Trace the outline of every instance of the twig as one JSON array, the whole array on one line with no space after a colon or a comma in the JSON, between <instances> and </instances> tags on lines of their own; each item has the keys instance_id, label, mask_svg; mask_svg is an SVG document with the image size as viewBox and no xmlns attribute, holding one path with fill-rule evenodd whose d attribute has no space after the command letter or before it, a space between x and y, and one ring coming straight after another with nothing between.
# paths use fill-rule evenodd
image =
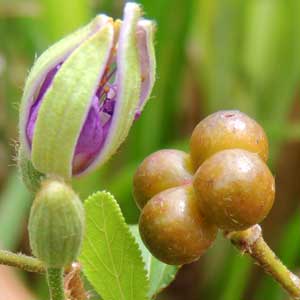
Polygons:
<instances>
[{"instance_id":1,"label":"twig","mask_svg":"<svg viewBox=\"0 0 300 300\"><path fill-rule=\"evenodd\" d=\"M0 264L19 268L29 272L33 272L44 273L45 271L45 267L42 262L35 258L21 254L16 254L9 251L4 250L0 250Z\"/></svg>"},{"instance_id":2,"label":"twig","mask_svg":"<svg viewBox=\"0 0 300 300\"><path fill-rule=\"evenodd\" d=\"M265 272L269 274L286 290L293 299L300 299L300 278L290 271L288 269L279 259L266 243L263 238L261 228L259 225L255 225L247 230L235 232L225 233L225 236L243 253L247 253L263 268Z\"/></svg>"}]
</instances>

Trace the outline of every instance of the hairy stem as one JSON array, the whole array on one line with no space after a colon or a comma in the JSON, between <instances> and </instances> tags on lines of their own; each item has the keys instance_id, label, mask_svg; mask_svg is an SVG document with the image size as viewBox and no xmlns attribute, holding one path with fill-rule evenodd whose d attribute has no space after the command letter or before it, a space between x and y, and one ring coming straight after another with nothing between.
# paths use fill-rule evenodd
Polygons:
<instances>
[{"instance_id":1,"label":"hairy stem","mask_svg":"<svg viewBox=\"0 0 300 300\"><path fill-rule=\"evenodd\" d=\"M16 254L9 251L4 250L0 250L0 264L19 268L29 272L36 272L41 273L45 272L45 268L42 262L35 258L28 256L20 254Z\"/></svg>"},{"instance_id":2,"label":"hairy stem","mask_svg":"<svg viewBox=\"0 0 300 300\"><path fill-rule=\"evenodd\" d=\"M63 277L63 268L48 268L47 271L47 280L49 288L51 300L65 300L64 290Z\"/></svg>"},{"instance_id":3,"label":"hairy stem","mask_svg":"<svg viewBox=\"0 0 300 300\"><path fill-rule=\"evenodd\" d=\"M264 270L264 271L272 276L289 294L293 299L300 299L300 279L295 274L288 270L286 266L284 265L270 248L264 240L262 234L261 227L258 225L256 225L244 231L233 232L225 234L231 241L241 252L245 252L251 256Z\"/></svg>"}]
</instances>

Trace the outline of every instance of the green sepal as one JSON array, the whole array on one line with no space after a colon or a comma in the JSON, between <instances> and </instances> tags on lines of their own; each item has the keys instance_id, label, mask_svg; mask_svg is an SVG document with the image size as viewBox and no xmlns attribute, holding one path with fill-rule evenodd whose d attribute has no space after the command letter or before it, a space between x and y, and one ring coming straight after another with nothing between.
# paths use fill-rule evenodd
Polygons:
<instances>
[{"instance_id":1,"label":"green sepal","mask_svg":"<svg viewBox=\"0 0 300 300\"><path fill-rule=\"evenodd\" d=\"M152 21L143 19L138 22L138 29L137 36L139 48L139 54L141 70L141 92L140 96L139 105L137 109L139 113L142 111L150 95L155 81L156 75L156 59L155 54L154 39L156 28L155 23Z\"/></svg>"},{"instance_id":2,"label":"green sepal","mask_svg":"<svg viewBox=\"0 0 300 300\"><path fill-rule=\"evenodd\" d=\"M30 158L30 148L26 136L26 122L27 122L31 106L38 90L48 72L64 59L79 45L91 35L92 33L97 31L103 24L107 22L110 18L104 15L99 15L90 22L90 23L62 39L50 47L40 56L36 60L26 80L22 98L20 108L20 115L19 126L20 142L24 150L24 154Z\"/></svg>"},{"instance_id":3,"label":"green sepal","mask_svg":"<svg viewBox=\"0 0 300 300\"><path fill-rule=\"evenodd\" d=\"M29 191L35 194L38 190L40 188L41 182L45 177L45 175L36 170L32 164L31 160L26 156L22 147L20 147L18 153L18 165L22 180Z\"/></svg>"},{"instance_id":4,"label":"green sepal","mask_svg":"<svg viewBox=\"0 0 300 300\"><path fill-rule=\"evenodd\" d=\"M51 86L46 93L40 108L35 127L32 146L32 161L34 166L43 173L59 175L66 179L72 177L72 162L76 144L82 127L85 120L93 98L96 89L100 79L105 70L111 49L113 45L114 32L112 23L107 23L96 33L76 49L64 63L55 77Z\"/></svg>"}]
</instances>

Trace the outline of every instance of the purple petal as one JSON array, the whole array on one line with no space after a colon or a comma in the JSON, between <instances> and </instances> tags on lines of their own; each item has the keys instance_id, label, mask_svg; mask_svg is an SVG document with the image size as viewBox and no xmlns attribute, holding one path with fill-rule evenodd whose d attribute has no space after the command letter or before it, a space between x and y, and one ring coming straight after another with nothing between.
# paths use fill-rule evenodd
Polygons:
<instances>
[{"instance_id":1,"label":"purple petal","mask_svg":"<svg viewBox=\"0 0 300 300\"><path fill-rule=\"evenodd\" d=\"M115 104L115 100L106 99L108 100L104 101L103 106L103 112L108 113L106 114L112 115L114 111Z\"/></svg>"},{"instance_id":2,"label":"purple petal","mask_svg":"<svg viewBox=\"0 0 300 300\"><path fill-rule=\"evenodd\" d=\"M86 120L82 129L76 146L75 153L73 161L73 174L77 174L83 171L93 160L96 155L100 150L105 139L104 132L99 116L99 105L98 103L99 99L95 96L94 98Z\"/></svg>"},{"instance_id":3,"label":"purple petal","mask_svg":"<svg viewBox=\"0 0 300 300\"><path fill-rule=\"evenodd\" d=\"M116 91L114 86L106 82L111 79L111 74L105 74L106 78L105 84L107 83L108 91L103 94L104 98L102 104L96 95L100 95L103 90L103 85L100 85L96 92L90 109L85 122L82 128L75 150L73 162L73 175L78 174L85 170L93 161L101 149L107 135L111 122L111 118L114 112ZM30 110L29 118L27 124L26 133L29 144L31 147L35 125L40 107L44 96L51 84L62 63L61 63L48 72L44 81L41 86L39 93Z\"/></svg>"},{"instance_id":4,"label":"purple petal","mask_svg":"<svg viewBox=\"0 0 300 300\"><path fill-rule=\"evenodd\" d=\"M83 172L94 160L100 151L107 136L111 122L111 118L114 112L115 102L114 98L116 94L114 86L106 82L112 77L110 75L104 74L105 82L102 83L97 90L93 99L92 105L90 109L86 120L81 131L76 147L73 162L73 167L72 171L73 175L77 175ZM105 84L107 90L103 92L103 87ZM100 97L104 97L101 103ZM112 99L108 98L112 95Z\"/></svg>"},{"instance_id":5,"label":"purple petal","mask_svg":"<svg viewBox=\"0 0 300 300\"><path fill-rule=\"evenodd\" d=\"M36 99L30 110L29 117L26 128L26 133L27 137L30 147L31 147L34 131L35 124L37 119L38 112L42 102L43 97L50 86L52 82L54 77L58 71L62 63L60 63L48 72L44 81L41 86L40 90Z\"/></svg>"}]
</instances>

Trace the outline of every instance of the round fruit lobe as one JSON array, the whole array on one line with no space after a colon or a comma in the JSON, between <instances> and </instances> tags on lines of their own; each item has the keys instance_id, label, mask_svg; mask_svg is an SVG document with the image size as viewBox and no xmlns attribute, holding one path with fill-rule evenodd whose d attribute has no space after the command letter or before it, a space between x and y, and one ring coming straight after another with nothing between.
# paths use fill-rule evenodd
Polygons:
<instances>
[{"instance_id":1,"label":"round fruit lobe","mask_svg":"<svg viewBox=\"0 0 300 300\"><path fill-rule=\"evenodd\" d=\"M220 151L227 149L238 148L250 151L258 154L263 161L267 161L269 152L268 139L262 127L255 121L242 112L235 110L226 110L213 113L200 122L195 128L192 134L190 142L191 155L195 170L210 156Z\"/></svg>"},{"instance_id":2,"label":"round fruit lobe","mask_svg":"<svg viewBox=\"0 0 300 300\"><path fill-rule=\"evenodd\" d=\"M159 193L148 202L143 209L140 217L139 228L142 239L149 250L156 258L168 264L175 265L180 265L190 263L198 259L212 243L216 237L217 230L216 226L209 223L202 217L198 210L194 190L191 183L183 186L172 188Z\"/></svg>"},{"instance_id":3,"label":"round fruit lobe","mask_svg":"<svg viewBox=\"0 0 300 300\"><path fill-rule=\"evenodd\" d=\"M166 189L192 182L193 174L193 169L190 155L182 151L177 150L165 149L156 152L147 157L138 168L134 176L133 183L133 194L138 207L142 209L149 199L150 199L158 193Z\"/></svg>"},{"instance_id":4,"label":"round fruit lobe","mask_svg":"<svg viewBox=\"0 0 300 300\"><path fill-rule=\"evenodd\" d=\"M275 190L275 186L274 179L266 164L262 161L258 155L248 151L240 149L231 149L219 152L208 159L201 165L195 175L193 184L197 198L199 208L203 215L222 229L232 231L246 229L251 226L262 221L268 214L274 202Z\"/></svg>"}]
</instances>

